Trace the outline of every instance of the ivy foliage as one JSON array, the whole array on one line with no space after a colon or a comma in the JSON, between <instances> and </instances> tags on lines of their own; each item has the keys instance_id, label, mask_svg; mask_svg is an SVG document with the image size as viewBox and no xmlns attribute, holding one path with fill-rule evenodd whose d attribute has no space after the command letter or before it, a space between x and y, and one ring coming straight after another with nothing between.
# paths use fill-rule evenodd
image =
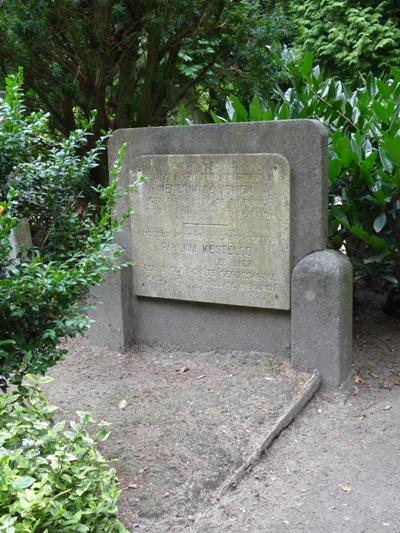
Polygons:
<instances>
[{"instance_id":1,"label":"ivy foliage","mask_svg":"<svg viewBox=\"0 0 400 533\"><path fill-rule=\"evenodd\" d=\"M55 422L54 418L57 408L47 401L36 384L26 386L25 393L11 392L0 395L0 532L5 533L61 532L66 533L128 533L117 517L117 500L120 492L117 487L115 470L106 462L95 446L108 438L108 428L106 423L99 424L96 432L87 430L89 425L93 426L94 421L88 413L78 412L78 420L69 422ZM34 375L29 377L35 382L46 381L50 378L37 379Z\"/></svg>"},{"instance_id":2,"label":"ivy foliage","mask_svg":"<svg viewBox=\"0 0 400 533\"><path fill-rule=\"evenodd\" d=\"M302 2L292 2L291 7L293 18L298 26L294 44L297 49L303 53L309 51L313 53L316 61L331 74L337 75L339 79L357 80L360 73L365 75L371 71L377 75L388 72L391 67L400 65L400 3L396 0L367 0L362 2L351 0L306 0Z\"/></svg>"},{"instance_id":3,"label":"ivy foliage","mask_svg":"<svg viewBox=\"0 0 400 533\"><path fill-rule=\"evenodd\" d=\"M329 132L330 159L329 164L329 189L330 245L338 249L345 249L359 276L382 282L386 288L396 290L400 283L400 69L393 68L389 76L380 78L369 74L360 88L353 90L345 83L326 76L319 66L313 66L313 54L306 54L300 61L287 51L286 63L292 86L285 91L278 90L282 101L276 106L255 97L247 109L236 96L229 97L226 102L227 115L223 117L213 113L211 118L217 123L299 118L316 119L324 123Z\"/></svg>"}]
</instances>

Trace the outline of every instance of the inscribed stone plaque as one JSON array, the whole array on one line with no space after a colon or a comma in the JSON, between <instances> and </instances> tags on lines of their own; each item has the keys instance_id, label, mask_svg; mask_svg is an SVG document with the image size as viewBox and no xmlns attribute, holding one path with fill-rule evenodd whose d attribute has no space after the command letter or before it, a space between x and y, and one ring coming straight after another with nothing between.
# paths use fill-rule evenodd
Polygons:
<instances>
[{"instance_id":1,"label":"inscribed stone plaque","mask_svg":"<svg viewBox=\"0 0 400 533\"><path fill-rule=\"evenodd\" d=\"M242 154L238 155L173 155L141 156L134 159L130 171L131 180L142 174L149 179L131 198L135 213L131 218L133 237L134 261L134 286L136 295L253 307L290 309L290 170L288 160L279 154Z\"/></svg>"}]
</instances>

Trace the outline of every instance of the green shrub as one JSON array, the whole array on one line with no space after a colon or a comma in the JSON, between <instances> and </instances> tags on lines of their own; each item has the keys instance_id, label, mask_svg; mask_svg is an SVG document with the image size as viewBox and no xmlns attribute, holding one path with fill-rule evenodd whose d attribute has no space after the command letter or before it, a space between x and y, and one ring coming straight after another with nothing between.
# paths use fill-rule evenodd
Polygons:
<instances>
[{"instance_id":1,"label":"green shrub","mask_svg":"<svg viewBox=\"0 0 400 533\"><path fill-rule=\"evenodd\" d=\"M81 128L73 131L66 138L49 135L49 124L50 116L42 111L28 112L24 103L22 70L17 75L9 76L6 80L7 93L5 99L0 101L0 199L5 199L9 191L13 190L12 212L18 218L27 217L29 221L34 245L42 252L59 257L68 256L85 247L86 238L92 229L95 214L88 200L97 201L96 193L91 186L90 171L97 166L100 155L105 149L106 135L101 138L93 150L86 149L93 124L94 113L90 121L83 122Z\"/></svg>"},{"instance_id":2,"label":"green shrub","mask_svg":"<svg viewBox=\"0 0 400 533\"><path fill-rule=\"evenodd\" d=\"M47 402L37 386L29 386L26 394L11 392L0 395L0 532L9 533L91 533L123 533L127 531L117 519L117 500L120 492L117 488L115 470L109 466L95 446L106 439L108 435L106 424L100 424L97 434L89 433L88 426L94 422L88 413L78 412L78 422L71 422L67 428L64 421L55 423L54 415L57 408Z\"/></svg>"},{"instance_id":3,"label":"green shrub","mask_svg":"<svg viewBox=\"0 0 400 533\"><path fill-rule=\"evenodd\" d=\"M287 66L292 86L284 92L280 92L283 102L273 107L255 97L247 110L235 96L227 99L227 117L212 116L215 122L283 119L312 118L322 121L328 129L330 154L329 179L330 246L339 249L344 247L358 274L372 280L382 280L388 289L398 287L400 280L400 70L392 69L391 75L385 78L379 78L370 74L362 87L353 91L340 81L325 77L319 66L313 67L312 54L307 54L298 62L289 54Z\"/></svg>"},{"instance_id":4,"label":"green shrub","mask_svg":"<svg viewBox=\"0 0 400 533\"><path fill-rule=\"evenodd\" d=\"M112 248L114 234L129 214L125 213L121 220L112 219L112 211L120 196L129 193L118 189L118 175L123 155L123 148L113 174L113 182L107 187L88 190L88 176L91 168L97 165L99 155L104 149L104 139L93 149L81 155L81 147L87 142L91 122L64 139L54 139L49 136L48 116L40 112L28 113L23 104L22 75L8 77L6 98L0 105L0 342L0 386L6 389L8 380L19 385L26 373L43 374L63 356L65 351L60 345L61 339L83 333L88 326L86 301L92 287L100 283L107 273L117 268L115 258L119 253ZM33 247L12 260L9 256L9 237L12 229L22 217L28 218L32 231ZM90 194L96 199L96 206L86 202Z\"/></svg>"},{"instance_id":5,"label":"green shrub","mask_svg":"<svg viewBox=\"0 0 400 533\"><path fill-rule=\"evenodd\" d=\"M301 2L291 1L293 19L299 28L294 39L294 46L303 52L311 51L316 59L329 73L348 80L358 80L360 73L365 75L370 71L379 74L387 72L390 67L399 65L400 56L399 44L400 34L400 6L397 0L365 0L358 2L351 0L305 0Z\"/></svg>"}]
</instances>

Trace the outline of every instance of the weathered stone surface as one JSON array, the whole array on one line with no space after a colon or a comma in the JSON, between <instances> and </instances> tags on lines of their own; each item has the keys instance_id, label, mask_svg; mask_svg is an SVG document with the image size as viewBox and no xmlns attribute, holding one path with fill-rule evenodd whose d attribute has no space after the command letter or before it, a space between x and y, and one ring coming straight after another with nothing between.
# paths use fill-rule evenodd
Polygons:
<instances>
[{"instance_id":1,"label":"weathered stone surface","mask_svg":"<svg viewBox=\"0 0 400 533\"><path fill-rule=\"evenodd\" d=\"M293 272L292 285L291 355L294 365L298 368L311 371L318 369L328 386L337 387L345 383L350 376L351 371L352 351L352 265L346 256L333 250L324 250L309 255L297 264Z\"/></svg>"},{"instance_id":2,"label":"weathered stone surface","mask_svg":"<svg viewBox=\"0 0 400 533\"><path fill-rule=\"evenodd\" d=\"M110 346L114 351L123 352L127 350L134 339L122 333L125 332L132 332L132 328L125 322L130 320L133 313L132 302L134 298L133 287L130 286L131 277L129 269L125 269L117 270L109 274L102 285L96 287L93 295L89 300L90 305L93 306L90 312L90 317L92 321L88 334L91 344L98 346ZM110 256L110 263L116 265L121 265L127 261L127 257L123 252L117 257L113 257L113 252L120 248L116 246L111 248L108 252ZM110 312L103 312L110 309Z\"/></svg>"},{"instance_id":3,"label":"weathered stone surface","mask_svg":"<svg viewBox=\"0 0 400 533\"><path fill-rule=\"evenodd\" d=\"M29 223L28 219L22 217L19 221L16 227L13 228L10 234L10 240L11 250L10 257L15 258L24 248L28 248L32 246L32 241Z\"/></svg>"},{"instance_id":4,"label":"weathered stone surface","mask_svg":"<svg viewBox=\"0 0 400 533\"><path fill-rule=\"evenodd\" d=\"M121 186L130 183L130 171L137 156L146 155L211 154L240 154L279 153L289 161L292 187L291 194L291 264L296 265L306 254L326 248L327 232L327 137L325 129L319 122L306 120L175 127L143 128L119 130L114 133L109 145L110 166L116 160L118 147L127 142L127 153L122 172ZM124 303L119 331L114 326L107 329L107 324L115 324L113 303L116 286L110 285L108 293L105 288L101 299L106 303L97 310L97 318L103 326L103 336L106 346L117 348L127 345L133 339L139 343L162 347L166 350L207 351L214 349L224 353L233 350L246 350L265 351L284 356L290 356L291 315L289 311L281 310L153 298L133 295L133 268L126 268L120 285L121 299ZM118 235L118 242L126 252L126 257L136 260L132 252L133 239L129 221ZM117 212L122 212L130 206L126 198L117 208Z\"/></svg>"},{"instance_id":5,"label":"weathered stone surface","mask_svg":"<svg viewBox=\"0 0 400 533\"><path fill-rule=\"evenodd\" d=\"M290 169L286 158L277 154L230 155L197 155L143 156L135 159L130 169L133 182L137 176L144 175L149 179L131 198L135 213L132 219L134 270L134 288L136 295L243 306L282 309L290 309L290 211Z\"/></svg>"}]
</instances>

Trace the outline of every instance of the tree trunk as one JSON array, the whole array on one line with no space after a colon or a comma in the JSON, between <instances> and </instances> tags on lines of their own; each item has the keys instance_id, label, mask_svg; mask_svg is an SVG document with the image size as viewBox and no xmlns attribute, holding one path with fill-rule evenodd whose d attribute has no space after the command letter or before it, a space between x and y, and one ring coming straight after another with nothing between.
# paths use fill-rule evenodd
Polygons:
<instances>
[{"instance_id":1,"label":"tree trunk","mask_svg":"<svg viewBox=\"0 0 400 533\"><path fill-rule=\"evenodd\" d=\"M136 119L133 98L134 97L133 90L136 74L136 66L137 56L136 52L137 46L134 51L125 55L125 56L121 61L119 67L119 80L115 98L116 99L115 112L114 129L129 127L133 127Z\"/></svg>"},{"instance_id":2,"label":"tree trunk","mask_svg":"<svg viewBox=\"0 0 400 533\"><path fill-rule=\"evenodd\" d=\"M138 110L137 125L142 126L154 125L154 117L153 115L155 104L157 100L158 88L156 88L156 81L157 71L159 67L160 56L160 31L158 27L153 25L148 29L147 59L143 87Z\"/></svg>"}]
</instances>

